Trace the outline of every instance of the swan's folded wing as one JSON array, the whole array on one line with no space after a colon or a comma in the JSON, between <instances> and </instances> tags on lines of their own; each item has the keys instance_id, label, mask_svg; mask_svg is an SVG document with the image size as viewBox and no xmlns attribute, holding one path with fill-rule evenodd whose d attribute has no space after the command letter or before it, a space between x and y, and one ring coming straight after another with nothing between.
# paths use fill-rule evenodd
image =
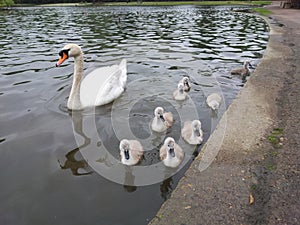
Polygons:
<instances>
[{"instance_id":1,"label":"swan's folded wing","mask_svg":"<svg viewBox=\"0 0 300 225\"><path fill-rule=\"evenodd\" d=\"M119 97L124 90L124 86L123 82L127 83L126 82L127 76L124 72L124 70L120 70L119 65L115 65L111 66L98 68L93 71L87 75L84 79L81 84L80 90L81 92L80 96L83 106L88 107L86 106L103 105L111 102L118 97ZM122 75L122 81L119 80ZM126 74L126 68L125 71Z\"/></svg>"},{"instance_id":2,"label":"swan's folded wing","mask_svg":"<svg viewBox=\"0 0 300 225\"><path fill-rule=\"evenodd\" d=\"M119 65L119 69L121 72L119 80L120 80L120 85L124 88L125 88L127 80L127 60L125 59L123 59Z\"/></svg>"}]
</instances>

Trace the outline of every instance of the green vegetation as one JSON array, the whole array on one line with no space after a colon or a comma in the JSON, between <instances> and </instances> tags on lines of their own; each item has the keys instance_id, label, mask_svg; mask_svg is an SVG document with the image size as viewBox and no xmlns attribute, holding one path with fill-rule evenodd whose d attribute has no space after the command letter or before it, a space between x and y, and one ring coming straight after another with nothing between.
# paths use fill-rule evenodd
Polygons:
<instances>
[{"instance_id":1,"label":"green vegetation","mask_svg":"<svg viewBox=\"0 0 300 225\"><path fill-rule=\"evenodd\" d=\"M252 184L250 187L251 190L254 191L258 188L256 184Z\"/></svg>"},{"instance_id":2,"label":"green vegetation","mask_svg":"<svg viewBox=\"0 0 300 225\"><path fill-rule=\"evenodd\" d=\"M272 134L268 136L268 140L273 144L275 144L279 141L278 140L277 136L275 136Z\"/></svg>"},{"instance_id":3,"label":"green vegetation","mask_svg":"<svg viewBox=\"0 0 300 225\"><path fill-rule=\"evenodd\" d=\"M282 143L284 139L283 136L283 129L279 128L274 128L270 135L268 137L269 142L273 144L274 147L279 148L281 147L283 143Z\"/></svg>"},{"instance_id":4,"label":"green vegetation","mask_svg":"<svg viewBox=\"0 0 300 225\"><path fill-rule=\"evenodd\" d=\"M263 16L267 16L271 14L271 11L268 10L263 8L253 8L253 11Z\"/></svg>"},{"instance_id":5,"label":"green vegetation","mask_svg":"<svg viewBox=\"0 0 300 225\"><path fill-rule=\"evenodd\" d=\"M268 170L272 171L276 169L276 165L274 165L270 164L272 165L268 165L267 169L268 167Z\"/></svg>"},{"instance_id":6,"label":"green vegetation","mask_svg":"<svg viewBox=\"0 0 300 225\"><path fill-rule=\"evenodd\" d=\"M271 154L273 156L278 156L279 152L277 151L272 151Z\"/></svg>"},{"instance_id":7,"label":"green vegetation","mask_svg":"<svg viewBox=\"0 0 300 225\"><path fill-rule=\"evenodd\" d=\"M0 7L9 7L14 5L14 1L12 0L0 0Z\"/></svg>"}]
</instances>

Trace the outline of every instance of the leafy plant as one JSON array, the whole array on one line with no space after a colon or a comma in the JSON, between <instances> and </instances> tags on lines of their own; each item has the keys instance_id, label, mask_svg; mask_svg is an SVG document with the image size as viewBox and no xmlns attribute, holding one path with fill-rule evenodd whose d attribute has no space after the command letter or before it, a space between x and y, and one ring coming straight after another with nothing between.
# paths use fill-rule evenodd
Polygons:
<instances>
[{"instance_id":1,"label":"leafy plant","mask_svg":"<svg viewBox=\"0 0 300 225\"><path fill-rule=\"evenodd\" d=\"M275 170L276 168L276 166L274 165L268 165L268 169L271 171Z\"/></svg>"},{"instance_id":2,"label":"leafy plant","mask_svg":"<svg viewBox=\"0 0 300 225\"><path fill-rule=\"evenodd\" d=\"M14 5L14 1L12 0L0 0L0 7L6 7L13 6Z\"/></svg>"},{"instance_id":3,"label":"leafy plant","mask_svg":"<svg viewBox=\"0 0 300 225\"><path fill-rule=\"evenodd\" d=\"M282 146L282 141L285 139L281 136L283 136L283 132L284 133L282 128L274 128L270 135L268 137L269 142L273 144L273 146L278 148Z\"/></svg>"}]
</instances>

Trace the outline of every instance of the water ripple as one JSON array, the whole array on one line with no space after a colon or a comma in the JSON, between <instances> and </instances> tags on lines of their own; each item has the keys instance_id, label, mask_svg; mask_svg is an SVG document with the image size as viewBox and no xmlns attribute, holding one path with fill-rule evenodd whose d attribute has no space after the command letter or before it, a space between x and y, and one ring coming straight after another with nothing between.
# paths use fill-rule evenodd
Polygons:
<instances>
[{"instance_id":1,"label":"water ripple","mask_svg":"<svg viewBox=\"0 0 300 225\"><path fill-rule=\"evenodd\" d=\"M68 224L72 215L71 221L75 224L94 224L101 220L106 224L142 224L157 212L155 207L149 209L149 202L155 202L159 206L163 200L157 192L165 189L159 184L148 187L141 192L137 191L138 197L131 192L129 196L117 186L97 176L91 176L80 179L74 179L69 172L62 172L57 161L68 157L76 150L71 118L65 104L71 87L73 69L72 60L57 69L55 65L59 51L66 43L73 42L82 46L85 58L85 72L97 67L113 64L126 57L128 62L128 81L134 88L126 91L119 102L120 109L124 109L138 97L143 98L136 102L128 118L120 118L129 121L132 133L141 138L149 138L149 122L153 115L153 109L158 102L172 102L170 95L179 79L184 75L190 76L193 88L189 93L191 99L197 104L197 108L205 133L205 141L209 136L211 124L210 113L205 104L205 96L202 90L210 90L220 86L225 97L226 105L231 102L243 84L241 78L230 75L230 70L249 59L256 65L265 50L268 39L268 29L264 20L254 16L234 13L225 7L209 7L182 6L174 7L70 7L20 8L0 11L0 86L1 112L0 143L1 149L0 170L5 171L0 177L2 183L0 208L4 209L3 215L9 219L10 224L45 224L46 215L55 215L56 223ZM111 105L97 109L97 125L106 139L101 142L97 140L99 146L103 145L110 146L113 155L117 156L118 141L113 132L110 119ZM157 140L152 151L147 153L143 163L148 164L158 161ZM175 137L180 137L180 123L171 130ZM132 216L132 209L145 209L145 214ZM175 185L182 173L173 178L175 184L169 184L170 187ZM137 201L142 194L147 200ZM165 85L162 79L167 79L171 83ZM83 209L84 213L73 213ZM119 216L115 212L123 211ZM150 91L155 94L147 96ZM57 202L63 205L58 207Z\"/></svg>"}]
</instances>

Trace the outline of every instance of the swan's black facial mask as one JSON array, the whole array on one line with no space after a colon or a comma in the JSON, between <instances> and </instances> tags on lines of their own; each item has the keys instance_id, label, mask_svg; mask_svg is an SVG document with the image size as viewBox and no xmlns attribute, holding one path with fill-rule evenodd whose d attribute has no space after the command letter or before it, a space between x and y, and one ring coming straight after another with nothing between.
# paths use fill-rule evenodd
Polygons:
<instances>
[{"instance_id":1,"label":"swan's black facial mask","mask_svg":"<svg viewBox=\"0 0 300 225\"><path fill-rule=\"evenodd\" d=\"M70 49L64 49L59 52L59 56L62 57L64 56L64 53L69 59L69 53Z\"/></svg>"},{"instance_id":2,"label":"swan's black facial mask","mask_svg":"<svg viewBox=\"0 0 300 225\"><path fill-rule=\"evenodd\" d=\"M69 53L70 49L63 49L65 50L61 50L59 53L60 58L56 64L56 67L60 66L65 60L69 58Z\"/></svg>"}]
</instances>

